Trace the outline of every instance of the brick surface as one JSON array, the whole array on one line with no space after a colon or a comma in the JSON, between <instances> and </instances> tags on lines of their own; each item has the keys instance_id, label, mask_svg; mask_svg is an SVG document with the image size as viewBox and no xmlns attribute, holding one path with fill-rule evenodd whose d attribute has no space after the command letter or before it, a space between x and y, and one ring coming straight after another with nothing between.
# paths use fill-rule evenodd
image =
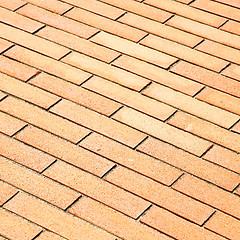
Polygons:
<instances>
[{"instance_id":1,"label":"brick surface","mask_svg":"<svg viewBox=\"0 0 240 240\"><path fill-rule=\"evenodd\" d=\"M12 197L18 192L16 189L9 185L1 181L0 182L0 206L1 206ZM0 159L2 159L1 157Z\"/></svg>"},{"instance_id":2,"label":"brick surface","mask_svg":"<svg viewBox=\"0 0 240 240\"><path fill-rule=\"evenodd\" d=\"M240 4L238 0L215 0L218 2L226 4L232 6L239 8L240 8Z\"/></svg>"},{"instance_id":3,"label":"brick surface","mask_svg":"<svg viewBox=\"0 0 240 240\"><path fill-rule=\"evenodd\" d=\"M48 239L55 240L66 240L66 238L61 237L58 235L57 235L54 233L47 231L45 231L39 235L36 239L39 240L50 240Z\"/></svg>"},{"instance_id":4,"label":"brick surface","mask_svg":"<svg viewBox=\"0 0 240 240\"><path fill-rule=\"evenodd\" d=\"M240 134L240 122L239 122L235 125L234 126L232 129L232 131L236 132Z\"/></svg>"},{"instance_id":5,"label":"brick surface","mask_svg":"<svg viewBox=\"0 0 240 240\"><path fill-rule=\"evenodd\" d=\"M0 39L0 53L1 53L6 50L12 46L14 45L8 41L4 40L5 39Z\"/></svg>"},{"instance_id":6,"label":"brick surface","mask_svg":"<svg viewBox=\"0 0 240 240\"><path fill-rule=\"evenodd\" d=\"M17 9L25 4L26 4L26 2L21 0L11 0L13 1L6 0L2 0L0 4L0 6L8 9L13 11Z\"/></svg>"},{"instance_id":7,"label":"brick surface","mask_svg":"<svg viewBox=\"0 0 240 240\"><path fill-rule=\"evenodd\" d=\"M240 81L240 67L238 65L232 64L223 71L222 74L228 77L233 78L239 81Z\"/></svg>"},{"instance_id":8,"label":"brick surface","mask_svg":"<svg viewBox=\"0 0 240 240\"><path fill-rule=\"evenodd\" d=\"M240 23L232 21L228 21L227 23L223 25L223 26L219 29L224 30L231 33L235 34L240 35Z\"/></svg>"},{"instance_id":9,"label":"brick surface","mask_svg":"<svg viewBox=\"0 0 240 240\"><path fill-rule=\"evenodd\" d=\"M0 91L0 100L1 100L8 95Z\"/></svg>"}]
</instances>

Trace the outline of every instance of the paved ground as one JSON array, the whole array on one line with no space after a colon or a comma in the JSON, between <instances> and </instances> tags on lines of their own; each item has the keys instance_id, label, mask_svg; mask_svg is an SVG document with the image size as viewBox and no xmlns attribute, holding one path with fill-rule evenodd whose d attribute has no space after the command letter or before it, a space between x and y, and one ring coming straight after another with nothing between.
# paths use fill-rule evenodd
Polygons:
<instances>
[{"instance_id":1,"label":"paved ground","mask_svg":"<svg viewBox=\"0 0 240 240\"><path fill-rule=\"evenodd\" d=\"M0 0L0 178L0 239L23 240L114 240L118 239L135 240L207 240L240 239L240 33L240 0L137 0Z\"/></svg>"}]
</instances>

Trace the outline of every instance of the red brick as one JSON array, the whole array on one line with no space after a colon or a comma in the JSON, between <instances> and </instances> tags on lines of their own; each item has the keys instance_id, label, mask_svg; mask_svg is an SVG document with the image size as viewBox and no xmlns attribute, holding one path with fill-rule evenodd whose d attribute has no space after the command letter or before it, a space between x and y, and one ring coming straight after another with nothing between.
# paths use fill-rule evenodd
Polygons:
<instances>
[{"instance_id":1,"label":"red brick","mask_svg":"<svg viewBox=\"0 0 240 240\"><path fill-rule=\"evenodd\" d=\"M177 60L176 58L170 56L152 49L146 47L130 41L110 34L102 32L101 32L91 38L91 41L95 42L99 44L110 48L115 50L126 54L137 58L148 62L159 66L165 68L167 68Z\"/></svg>"},{"instance_id":2,"label":"red brick","mask_svg":"<svg viewBox=\"0 0 240 240\"><path fill-rule=\"evenodd\" d=\"M60 237L60 236L48 231L45 231L39 235L36 239L37 240L50 240L48 239L55 240L66 240L66 238L64 238Z\"/></svg>"},{"instance_id":3,"label":"red brick","mask_svg":"<svg viewBox=\"0 0 240 240\"><path fill-rule=\"evenodd\" d=\"M195 64L209 69L218 72L224 68L224 67L229 63L221 59L209 55L196 50L162 38L156 37L158 36L149 35L141 41L139 42L144 45L155 49L171 55Z\"/></svg>"},{"instance_id":4,"label":"red brick","mask_svg":"<svg viewBox=\"0 0 240 240\"><path fill-rule=\"evenodd\" d=\"M14 11L19 8L25 4L27 3L21 0L10 0L12 1L6 0L1 0L0 5L0 6L8 9Z\"/></svg>"},{"instance_id":5,"label":"red brick","mask_svg":"<svg viewBox=\"0 0 240 240\"><path fill-rule=\"evenodd\" d=\"M50 134L42 130L30 126L26 128L18 134L17 133L16 138L45 152L74 165L80 168L90 172L98 176L102 176L114 166L114 164L106 159L103 158L95 154L67 141Z\"/></svg>"},{"instance_id":6,"label":"red brick","mask_svg":"<svg viewBox=\"0 0 240 240\"><path fill-rule=\"evenodd\" d=\"M95 227L84 221L71 215L40 200L22 193L20 193L13 199L4 206L11 211L35 223L68 239L78 240L79 238L93 240L99 239L110 240L115 240L114 236L100 229Z\"/></svg>"},{"instance_id":7,"label":"red brick","mask_svg":"<svg viewBox=\"0 0 240 240\"><path fill-rule=\"evenodd\" d=\"M92 92L70 83L60 79L44 73L42 73L36 77L29 82L30 83L41 88L45 90L72 101L108 116L110 115L118 109L121 105L106 98Z\"/></svg>"},{"instance_id":8,"label":"red brick","mask_svg":"<svg viewBox=\"0 0 240 240\"><path fill-rule=\"evenodd\" d=\"M0 53L1 53L6 50L12 46L13 46L13 44L3 39L0 39Z\"/></svg>"},{"instance_id":9,"label":"red brick","mask_svg":"<svg viewBox=\"0 0 240 240\"><path fill-rule=\"evenodd\" d=\"M240 122L239 122L235 125L234 126L232 129L232 131L236 132L240 134Z\"/></svg>"},{"instance_id":10,"label":"red brick","mask_svg":"<svg viewBox=\"0 0 240 240\"><path fill-rule=\"evenodd\" d=\"M28 4L17 11L18 13L27 17L38 21L48 25L65 31L84 38L88 38L97 32L98 30L96 29L81 23L77 22L54 13L48 11L33 5Z\"/></svg>"},{"instance_id":11,"label":"red brick","mask_svg":"<svg viewBox=\"0 0 240 240\"><path fill-rule=\"evenodd\" d=\"M60 103L55 105L51 110L52 112L65 117L77 123L86 127L102 134L106 136L114 139L129 146L134 147L144 139L146 135L138 131L131 128L106 117L83 107L70 102L63 99Z\"/></svg>"},{"instance_id":12,"label":"red brick","mask_svg":"<svg viewBox=\"0 0 240 240\"><path fill-rule=\"evenodd\" d=\"M1 181L0 182L0 206L1 206L12 197L18 192L16 189L5 183ZM0 157L0 160L4 158Z\"/></svg>"},{"instance_id":13,"label":"red brick","mask_svg":"<svg viewBox=\"0 0 240 240\"><path fill-rule=\"evenodd\" d=\"M136 109L159 119L164 120L166 119L175 112L175 109L169 106L149 98L142 95L134 91L121 86L98 77L93 77L85 83L83 84L83 88L84 87L116 101L120 102L120 103ZM148 107L151 106L151 108Z\"/></svg>"},{"instance_id":14,"label":"red brick","mask_svg":"<svg viewBox=\"0 0 240 240\"><path fill-rule=\"evenodd\" d=\"M234 34L240 35L240 23L232 21L228 21L227 23L223 25L220 29Z\"/></svg>"},{"instance_id":15,"label":"red brick","mask_svg":"<svg viewBox=\"0 0 240 240\"><path fill-rule=\"evenodd\" d=\"M240 66L233 64L230 65L230 66L225 69L222 73L224 75L228 77L233 78L239 81L240 81ZM237 90L239 91L239 87Z\"/></svg>"},{"instance_id":16,"label":"red brick","mask_svg":"<svg viewBox=\"0 0 240 240\"><path fill-rule=\"evenodd\" d=\"M44 175L45 175L70 187L84 194L85 195L97 200L108 206L109 206L131 217L136 218L146 209L150 206L150 203L126 191L107 182L81 170L70 165L62 162L57 162L45 171Z\"/></svg>"}]
</instances>

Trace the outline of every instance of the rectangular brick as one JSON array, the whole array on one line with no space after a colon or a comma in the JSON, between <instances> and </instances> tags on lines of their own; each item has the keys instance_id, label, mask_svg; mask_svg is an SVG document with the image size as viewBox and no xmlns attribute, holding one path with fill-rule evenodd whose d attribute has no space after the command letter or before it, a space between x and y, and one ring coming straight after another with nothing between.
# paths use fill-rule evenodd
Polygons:
<instances>
[{"instance_id":1,"label":"rectangular brick","mask_svg":"<svg viewBox=\"0 0 240 240\"><path fill-rule=\"evenodd\" d=\"M6 0L1 0L0 5L2 7L9 9L9 10L14 11L19 8L25 4L26 4L26 2L21 0L10 0L12 1Z\"/></svg>"},{"instance_id":2,"label":"rectangular brick","mask_svg":"<svg viewBox=\"0 0 240 240\"><path fill-rule=\"evenodd\" d=\"M223 25L220 29L234 34L240 35L240 23L232 21L228 21L227 23Z\"/></svg>"},{"instance_id":3,"label":"rectangular brick","mask_svg":"<svg viewBox=\"0 0 240 240\"><path fill-rule=\"evenodd\" d=\"M18 188L50 203L64 209L74 202L80 195L80 194L64 186L41 175L24 167L18 165L4 158L0 158L1 174L1 179L6 182Z\"/></svg>"},{"instance_id":4,"label":"rectangular brick","mask_svg":"<svg viewBox=\"0 0 240 240\"><path fill-rule=\"evenodd\" d=\"M233 6L237 8L240 8L240 4L238 0L214 0L221 3L224 3L228 5Z\"/></svg>"},{"instance_id":5,"label":"rectangular brick","mask_svg":"<svg viewBox=\"0 0 240 240\"><path fill-rule=\"evenodd\" d=\"M95 154L67 141L57 137L37 128L31 126L26 128L18 134L16 135L16 139L20 140L34 147L65 161L74 165L80 168L90 172L98 176L102 176L114 166L114 164L106 159Z\"/></svg>"},{"instance_id":6,"label":"rectangular brick","mask_svg":"<svg viewBox=\"0 0 240 240\"><path fill-rule=\"evenodd\" d=\"M103 79L98 77L93 77L85 83L84 82L83 87L91 90L116 101L120 102L120 103L128 106L143 112L159 119L164 120L166 119L175 112L175 109L167 105L154 100L144 96L134 91L121 86ZM151 106L151 108L148 107Z\"/></svg>"},{"instance_id":7,"label":"rectangular brick","mask_svg":"<svg viewBox=\"0 0 240 240\"><path fill-rule=\"evenodd\" d=\"M177 60L176 58L170 56L165 54L138 44L122 38L107 33L101 32L91 38L91 42L92 41L96 43L110 48L126 54L137 58L148 62L164 68L167 68Z\"/></svg>"},{"instance_id":8,"label":"rectangular brick","mask_svg":"<svg viewBox=\"0 0 240 240\"><path fill-rule=\"evenodd\" d=\"M153 35L149 35L141 41L139 42L144 45L166 53L176 57L187 61L195 64L209 69L218 72L220 71L229 63L221 59L209 55L183 45L158 37Z\"/></svg>"},{"instance_id":9,"label":"rectangular brick","mask_svg":"<svg viewBox=\"0 0 240 240\"><path fill-rule=\"evenodd\" d=\"M108 206L109 206L131 217L136 218L145 210L150 206L150 203L122 189L92 175L70 165L62 162L57 162L45 171L44 175L45 175L70 187L84 194L85 195L97 200Z\"/></svg>"},{"instance_id":10,"label":"rectangular brick","mask_svg":"<svg viewBox=\"0 0 240 240\"><path fill-rule=\"evenodd\" d=\"M211 184L196 178L189 175L186 175L178 181L173 187L175 189L189 196L220 210L231 215L235 217L240 218L240 198L232 193L230 192L225 191Z\"/></svg>"},{"instance_id":11,"label":"rectangular brick","mask_svg":"<svg viewBox=\"0 0 240 240\"><path fill-rule=\"evenodd\" d=\"M203 88L203 85L200 84L190 80L176 75L171 73L170 72L142 61L128 56L123 55L117 59L112 63L112 65L117 66L147 78L158 83L168 86L181 92L183 92L189 95L193 95Z\"/></svg>"},{"instance_id":12,"label":"rectangular brick","mask_svg":"<svg viewBox=\"0 0 240 240\"><path fill-rule=\"evenodd\" d=\"M65 238L61 237L58 235L54 233L47 231L45 231L41 233L36 239L37 240L50 240L48 239L55 240L68 240Z\"/></svg>"},{"instance_id":13,"label":"rectangular brick","mask_svg":"<svg viewBox=\"0 0 240 240\"><path fill-rule=\"evenodd\" d=\"M233 64L230 65L230 66L225 69L222 73L224 75L228 77L233 78L239 81L240 81L240 66ZM239 90L239 89L240 88L236 89Z\"/></svg>"},{"instance_id":14,"label":"rectangular brick","mask_svg":"<svg viewBox=\"0 0 240 240\"><path fill-rule=\"evenodd\" d=\"M1 206L12 197L18 192L16 189L4 182L0 181L0 206ZM0 157L1 160L3 158L1 157Z\"/></svg>"},{"instance_id":15,"label":"rectangular brick","mask_svg":"<svg viewBox=\"0 0 240 240\"><path fill-rule=\"evenodd\" d=\"M109 116L118 109L122 106L117 103L112 101L109 99L82 88L73 84L52 76L44 73L42 73L36 77L29 82L30 83L45 90L72 101L81 105L89 108L102 114Z\"/></svg>"},{"instance_id":16,"label":"rectangular brick","mask_svg":"<svg viewBox=\"0 0 240 240\"><path fill-rule=\"evenodd\" d=\"M77 123L95 131L101 133L101 134L116 140L127 145L131 147L135 147L139 143L147 136L140 132L111 119L92 111L85 108L81 106L65 100L62 100L60 103L55 105L51 110L52 112L69 119Z\"/></svg>"},{"instance_id":17,"label":"rectangular brick","mask_svg":"<svg viewBox=\"0 0 240 240\"><path fill-rule=\"evenodd\" d=\"M92 75L81 70L68 65L37 53L21 47L17 46L5 53L4 55L22 62L26 64L42 70L50 74L52 74L76 84L80 84L90 77Z\"/></svg>"},{"instance_id":18,"label":"rectangular brick","mask_svg":"<svg viewBox=\"0 0 240 240\"><path fill-rule=\"evenodd\" d=\"M79 22L77 22L67 18L38 7L28 4L17 11L17 13L18 13L29 18L33 19L48 25L62 30L84 38L88 38L98 32L98 30L90 26L88 26Z\"/></svg>"},{"instance_id":19,"label":"rectangular brick","mask_svg":"<svg viewBox=\"0 0 240 240\"><path fill-rule=\"evenodd\" d=\"M143 91L143 94L160 101L168 104L174 107L202 118L225 128L230 128L233 124L239 120L240 116L229 112L206 103L199 100L178 92L167 87L157 84L151 84L148 88Z\"/></svg>"},{"instance_id":20,"label":"rectangular brick","mask_svg":"<svg viewBox=\"0 0 240 240\"><path fill-rule=\"evenodd\" d=\"M192 0L175 0L177 1L185 4L189 4Z\"/></svg>"},{"instance_id":21,"label":"rectangular brick","mask_svg":"<svg viewBox=\"0 0 240 240\"><path fill-rule=\"evenodd\" d=\"M240 197L240 187L239 187L233 192L239 195Z\"/></svg>"},{"instance_id":22,"label":"rectangular brick","mask_svg":"<svg viewBox=\"0 0 240 240\"><path fill-rule=\"evenodd\" d=\"M0 91L0 101L8 95Z\"/></svg>"},{"instance_id":23,"label":"rectangular brick","mask_svg":"<svg viewBox=\"0 0 240 240\"><path fill-rule=\"evenodd\" d=\"M240 122L239 122L235 125L234 126L231 130L240 134Z\"/></svg>"},{"instance_id":24,"label":"rectangular brick","mask_svg":"<svg viewBox=\"0 0 240 240\"><path fill-rule=\"evenodd\" d=\"M60 98L48 92L35 87L16 79L8 76L4 74L0 73L0 88L5 92L18 97L25 100L44 108L47 109L55 103L60 100Z\"/></svg>"},{"instance_id":25,"label":"rectangular brick","mask_svg":"<svg viewBox=\"0 0 240 240\"><path fill-rule=\"evenodd\" d=\"M16 99L12 97L9 97L0 102L0 109L5 112L29 123L55 134L67 139L68 140L77 143L78 141L89 133L90 131L74 123L62 118L57 116L42 109L26 102Z\"/></svg>"},{"instance_id":26,"label":"rectangular brick","mask_svg":"<svg viewBox=\"0 0 240 240\"><path fill-rule=\"evenodd\" d=\"M95 227L84 221L71 215L40 200L30 196L23 193L20 193L13 199L6 204L5 208L27 219L64 237L68 239L78 240L80 238L92 240L100 239L109 240L115 240L114 236L100 229Z\"/></svg>"},{"instance_id":27,"label":"rectangular brick","mask_svg":"<svg viewBox=\"0 0 240 240\"><path fill-rule=\"evenodd\" d=\"M80 22L87 24L91 26L99 29L127 39L132 41L137 42L143 37L147 34L147 33L113 20L104 17L87 11L79 8L74 8L68 12L63 16L65 16Z\"/></svg>"},{"instance_id":28,"label":"rectangular brick","mask_svg":"<svg viewBox=\"0 0 240 240\"><path fill-rule=\"evenodd\" d=\"M153 136L162 140L170 143L185 150L195 154L200 155L208 149L211 145L210 143L204 140L180 130L167 124L136 111L126 107L120 110L115 114L113 118L121 122Z\"/></svg>"},{"instance_id":29,"label":"rectangular brick","mask_svg":"<svg viewBox=\"0 0 240 240\"><path fill-rule=\"evenodd\" d=\"M213 213L213 209L182 194L176 191L139 174L135 172L125 169L122 167L118 167L110 172L105 179L106 180L141 197L175 213L176 214L181 216L200 225Z\"/></svg>"},{"instance_id":30,"label":"rectangular brick","mask_svg":"<svg viewBox=\"0 0 240 240\"><path fill-rule=\"evenodd\" d=\"M15 44L11 43L10 42L0 38L0 53L4 52L6 50Z\"/></svg>"},{"instance_id":31,"label":"rectangular brick","mask_svg":"<svg viewBox=\"0 0 240 240\"><path fill-rule=\"evenodd\" d=\"M89 72L117 83L127 87L138 91L140 90L148 84L150 83L150 80L148 80L142 77L133 74L113 66L107 64L103 62L89 57L79 53L74 52L67 55L69 56L64 57L61 61L82 69Z\"/></svg>"}]
</instances>

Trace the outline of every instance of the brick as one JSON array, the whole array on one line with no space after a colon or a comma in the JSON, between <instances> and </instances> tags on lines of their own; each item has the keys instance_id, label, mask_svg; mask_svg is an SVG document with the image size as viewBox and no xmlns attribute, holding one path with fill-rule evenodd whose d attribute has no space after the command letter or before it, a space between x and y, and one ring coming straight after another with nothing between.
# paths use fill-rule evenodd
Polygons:
<instances>
[{"instance_id":1,"label":"brick","mask_svg":"<svg viewBox=\"0 0 240 240\"><path fill-rule=\"evenodd\" d=\"M121 122L137 129L162 140L170 143L185 150L195 154L200 155L212 145L210 143L195 136L189 134L171 126L167 125L167 124L136 111L125 107L120 110L115 114L113 118Z\"/></svg>"},{"instance_id":2,"label":"brick","mask_svg":"<svg viewBox=\"0 0 240 240\"><path fill-rule=\"evenodd\" d=\"M1 132L7 135L12 136L14 134L18 131L25 126L26 126L26 123L18 119L14 118L13 117L2 112L0 112L0 132Z\"/></svg>"},{"instance_id":3,"label":"brick","mask_svg":"<svg viewBox=\"0 0 240 240\"><path fill-rule=\"evenodd\" d=\"M25 17L18 14L9 10L5 9L0 7L0 21L7 24L17 28L19 28L23 30L28 32L33 33L45 25Z\"/></svg>"},{"instance_id":4,"label":"brick","mask_svg":"<svg viewBox=\"0 0 240 240\"><path fill-rule=\"evenodd\" d=\"M50 27L45 27L45 28L39 31L36 35L52 41L72 49L79 52L87 55L91 57L96 58L105 62L109 63L120 55L121 54L117 52L102 46L96 44L84 39L57 29Z\"/></svg>"},{"instance_id":5,"label":"brick","mask_svg":"<svg viewBox=\"0 0 240 240\"><path fill-rule=\"evenodd\" d=\"M48 25L65 31L84 38L88 38L97 32L98 30L92 27L86 25L79 22L77 22L59 15L35 6L29 4L16 11L20 14L27 17L38 21Z\"/></svg>"},{"instance_id":6,"label":"brick","mask_svg":"<svg viewBox=\"0 0 240 240\"><path fill-rule=\"evenodd\" d=\"M10 59L3 56L0 56L0 72L4 73L8 75L19 79L23 81L27 81L28 80L32 77L39 73L39 71L33 68Z\"/></svg>"},{"instance_id":7,"label":"brick","mask_svg":"<svg viewBox=\"0 0 240 240\"><path fill-rule=\"evenodd\" d=\"M228 21L227 23L223 25L220 29L234 34L240 35L240 23L232 21Z\"/></svg>"},{"instance_id":8,"label":"brick","mask_svg":"<svg viewBox=\"0 0 240 240\"><path fill-rule=\"evenodd\" d=\"M12 97L9 97L0 102L0 109L5 112L11 115L30 123L43 129L67 139L68 140L76 143L90 132L88 130L78 125L67 120L57 116L42 109L20 100L16 99Z\"/></svg>"},{"instance_id":9,"label":"brick","mask_svg":"<svg viewBox=\"0 0 240 240\"><path fill-rule=\"evenodd\" d=\"M236 132L240 134L240 122L239 122L235 125L234 126L232 129L232 131Z\"/></svg>"},{"instance_id":10,"label":"brick","mask_svg":"<svg viewBox=\"0 0 240 240\"><path fill-rule=\"evenodd\" d=\"M162 162L148 156L139 152L133 150L125 146L107 138L95 133L93 133L82 141L79 145L94 152L115 162L140 173L166 185L171 185L177 178L181 176L182 172Z\"/></svg>"},{"instance_id":11,"label":"brick","mask_svg":"<svg viewBox=\"0 0 240 240\"><path fill-rule=\"evenodd\" d=\"M240 97L240 91L239 93L240 84L239 82L225 77L202 68L186 62L181 61L171 68L171 71L178 74L183 76L189 78L206 85L238 97ZM211 80L214 79L214 81Z\"/></svg>"},{"instance_id":12,"label":"brick","mask_svg":"<svg viewBox=\"0 0 240 240\"><path fill-rule=\"evenodd\" d=\"M140 75L158 83L168 86L181 92L183 92L189 95L193 95L199 91L199 90L204 86L200 84L192 81L188 79L178 76L160 68L147 63L137 59L127 56L123 55L114 61L112 64L113 65L127 70Z\"/></svg>"},{"instance_id":13,"label":"brick","mask_svg":"<svg viewBox=\"0 0 240 240\"><path fill-rule=\"evenodd\" d=\"M162 234L162 233L156 231L151 228L144 225L114 210L87 197L83 197L72 207L69 210L69 212L93 224L110 232L123 239L127 239L131 240L140 239L150 240L154 239L159 240L170 240L171 238Z\"/></svg>"},{"instance_id":14,"label":"brick","mask_svg":"<svg viewBox=\"0 0 240 240\"><path fill-rule=\"evenodd\" d=\"M150 203L122 189L94 176L83 171L68 164L61 162L57 162L45 171L44 175L45 175L70 187L92 198L125 214L134 218L136 218L146 209L150 206Z\"/></svg>"},{"instance_id":15,"label":"brick","mask_svg":"<svg viewBox=\"0 0 240 240\"><path fill-rule=\"evenodd\" d=\"M186 4L188 4L193 1L191 0L176 0L176 1Z\"/></svg>"},{"instance_id":16,"label":"brick","mask_svg":"<svg viewBox=\"0 0 240 240\"><path fill-rule=\"evenodd\" d=\"M45 90L72 101L89 108L100 113L108 116L110 115L118 109L121 105L106 98L87 90L73 84L52 76L44 73L42 73L36 77L29 82L30 83Z\"/></svg>"},{"instance_id":17,"label":"brick","mask_svg":"<svg viewBox=\"0 0 240 240\"><path fill-rule=\"evenodd\" d=\"M147 34L147 33L113 20L104 17L87 11L79 8L75 8L63 15L65 16L80 22L87 24L91 26L99 29L127 39L132 41L137 42L143 37Z\"/></svg>"},{"instance_id":18,"label":"brick","mask_svg":"<svg viewBox=\"0 0 240 240\"><path fill-rule=\"evenodd\" d=\"M175 109L169 106L149 98L142 95L134 91L121 86L98 77L93 77L85 83L83 84L83 88L84 87L116 101L120 102L120 103L128 106L143 112L159 119L164 120L166 119L175 112ZM151 108L148 107L151 106Z\"/></svg>"},{"instance_id":19,"label":"brick","mask_svg":"<svg viewBox=\"0 0 240 240\"><path fill-rule=\"evenodd\" d=\"M225 3L225 4L239 8L240 8L240 4L238 0L214 0L221 3Z\"/></svg>"},{"instance_id":20,"label":"brick","mask_svg":"<svg viewBox=\"0 0 240 240\"><path fill-rule=\"evenodd\" d=\"M235 151L240 152L240 140L239 135L217 126L203 120L182 112L179 112L173 116L168 122L168 123L186 131L204 138L223 146Z\"/></svg>"},{"instance_id":21,"label":"brick","mask_svg":"<svg viewBox=\"0 0 240 240\"><path fill-rule=\"evenodd\" d=\"M173 13L190 19L210 25L214 27L218 27L225 22L225 19L221 17L199 10L178 2L170 0L159 1L157 0L145 0L144 3L145 3Z\"/></svg>"},{"instance_id":22,"label":"brick","mask_svg":"<svg viewBox=\"0 0 240 240\"><path fill-rule=\"evenodd\" d=\"M102 32L101 32L91 38L91 41L95 42L99 44L110 48L126 54L137 58L148 62L164 68L167 68L177 60L176 58L170 56L152 49L146 47L130 41L110 34Z\"/></svg>"},{"instance_id":23,"label":"brick","mask_svg":"<svg viewBox=\"0 0 240 240\"><path fill-rule=\"evenodd\" d=\"M114 236L80 219L75 217L40 200L30 196L23 193L20 193L13 199L7 203L4 207L15 213L33 222L68 239L78 240L79 238L93 240L99 239L114 240L115 238Z\"/></svg>"},{"instance_id":24,"label":"brick","mask_svg":"<svg viewBox=\"0 0 240 240\"><path fill-rule=\"evenodd\" d=\"M9 48L15 44L10 43L10 42L3 39L0 39L0 53L1 53L8 49Z\"/></svg>"},{"instance_id":25,"label":"brick","mask_svg":"<svg viewBox=\"0 0 240 240\"><path fill-rule=\"evenodd\" d=\"M144 153L145 153L158 159L180 169L189 173L205 180L213 183L221 187L226 189L233 190L239 180L239 176L231 172L214 164L197 157L170 145L152 138L149 138L143 142L137 149Z\"/></svg>"},{"instance_id":26,"label":"brick","mask_svg":"<svg viewBox=\"0 0 240 240\"><path fill-rule=\"evenodd\" d=\"M87 73L63 63L37 53L21 47L16 46L12 49L8 51L3 55L5 55L12 58L39 69L40 69L50 74L52 74L76 84L80 84L90 77L92 75L88 73Z\"/></svg>"},{"instance_id":27,"label":"brick","mask_svg":"<svg viewBox=\"0 0 240 240\"><path fill-rule=\"evenodd\" d=\"M67 56L62 59L61 61L82 69L85 71L87 71L99 76L107 79L137 91L141 90L143 87L150 83L150 81L142 77L133 74L113 66L107 64L98 60L91 58L79 53L73 52Z\"/></svg>"},{"instance_id":28,"label":"brick","mask_svg":"<svg viewBox=\"0 0 240 240\"><path fill-rule=\"evenodd\" d=\"M26 2L21 0L10 0L12 1L6 0L1 0L0 6L8 9L12 11L14 11L19 8L25 4L26 4Z\"/></svg>"},{"instance_id":29,"label":"brick","mask_svg":"<svg viewBox=\"0 0 240 240\"><path fill-rule=\"evenodd\" d=\"M203 157L205 159L212 162L231 170L239 174L240 174L240 167L239 163L240 159L240 155L236 153L216 145L208 151Z\"/></svg>"},{"instance_id":30,"label":"brick","mask_svg":"<svg viewBox=\"0 0 240 240\"><path fill-rule=\"evenodd\" d=\"M174 107L202 118L214 123L225 128L230 128L235 122L239 120L240 117L237 115L226 111L208 104L199 100L186 95L161 85L157 84L151 84L148 88L143 91L143 94L168 104Z\"/></svg>"},{"instance_id":31,"label":"brick","mask_svg":"<svg viewBox=\"0 0 240 240\"><path fill-rule=\"evenodd\" d=\"M240 81L240 67L238 65L232 64L230 66L225 69L222 73L224 75L228 77L233 78L239 81ZM239 89L240 88L236 89L239 90Z\"/></svg>"},{"instance_id":32,"label":"brick","mask_svg":"<svg viewBox=\"0 0 240 240\"><path fill-rule=\"evenodd\" d=\"M0 211L1 222L0 229L0 234L3 235L8 238L18 240L27 239L31 239L41 232L41 228L21 218L16 215L9 212L1 208Z\"/></svg>"},{"instance_id":33,"label":"brick","mask_svg":"<svg viewBox=\"0 0 240 240\"><path fill-rule=\"evenodd\" d=\"M212 232L198 226L167 211L161 208L154 206L141 218L141 220L140 221L152 227L177 239L183 239L190 240L194 239L199 240L221 240L225 239L213 233ZM161 221L158 220L161 219Z\"/></svg>"},{"instance_id":34,"label":"brick","mask_svg":"<svg viewBox=\"0 0 240 240\"><path fill-rule=\"evenodd\" d=\"M148 32L153 34L185 45L191 47L193 47L203 39L201 38L196 36L177 29L157 22L141 16L135 15L137 14L127 13L119 19L118 20L118 21L126 24L131 26Z\"/></svg>"},{"instance_id":35,"label":"brick","mask_svg":"<svg viewBox=\"0 0 240 240\"><path fill-rule=\"evenodd\" d=\"M235 191L234 193L238 194L240 197L240 187L238 187Z\"/></svg>"},{"instance_id":36,"label":"brick","mask_svg":"<svg viewBox=\"0 0 240 240\"><path fill-rule=\"evenodd\" d=\"M28 84L16 79L0 73L0 78L1 76L0 82L0 86L1 90L10 94L18 97L25 100L37 105L46 109L48 108L55 103L60 100L60 98L50 93Z\"/></svg>"},{"instance_id":37,"label":"brick","mask_svg":"<svg viewBox=\"0 0 240 240\"><path fill-rule=\"evenodd\" d=\"M186 175L178 181L174 186L173 188L191 197L201 201L202 202L220 210L233 216L239 218L240 214L240 198L230 192L225 191L213 185L189 175Z\"/></svg>"},{"instance_id":38,"label":"brick","mask_svg":"<svg viewBox=\"0 0 240 240\"><path fill-rule=\"evenodd\" d=\"M102 176L114 166L114 164L106 159L88 151L67 141L50 134L42 130L30 126L26 128L18 134L17 133L16 138L32 146L67 162L92 173L98 176Z\"/></svg>"},{"instance_id":39,"label":"brick","mask_svg":"<svg viewBox=\"0 0 240 240\"><path fill-rule=\"evenodd\" d=\"M157 37L158 36L149 35L141 41L139 42L144 45L166 53L176 57L187 61L214 71L218 72L224 68L228 63L227 62L223 60L195 50L180 44L170 41L169 40Z\"/></svg>"},{"instance_id":40,"label":"brick","mask_svg":"<svg viewBox=\"0 0 240 240\"><path fill-rule=\"evenodd\" d=\"M50 240L48 239L55 240L66 240L66 238L64 238L60 237L60 236L48 231L45 231L39 235L36 239L37 240Z\"/></svg>"},{"instance_id":41,"label":"brick","mask_svg":"<svg viewBox=\"0 0 240 240\"><path fill-rule=\"evenodd\" d=\"M0 100L1 100L7 96L8 95L0 91Z\"/></svg>"},{"instance_id":42,"label":"brick","mask_svg":"<svg viewBox=\"0 0 240 240\"><path fill-rule=\"evenodd\" d=\"M11 186L1 181L0 182L0 206L1 206L12 197L18 192L18 191ZM2 159L1 156L0 159Z\"/></svg>"},{"instance_id":43,"label":"brick","mask_svg":"<svg viewBox=\"0 0 240 240\"><path fill-rule=\"evenodd\" d=\"M170 19L167 23L167 25L172 26L184 31L194 34L198 36L218 42L234 48L240 49L240 37L224 31L222 31L216 28L209 26L205 25L205 24L194 21L178 16L174 16L174 17Z\"/></svg>"},{"instance_id":44,"label":"brick","mask_svg":"<svg viewBox=\"0 0 240 240\"><path fill-rule=\"evenodd\" d=\"M70 102L63 99L59 104L55 105L51 110L52 112L65 117L77 123L104 135L132 147L136 146L139 143L146 137L146 135L138 131L131 128L106 117L83 107Z\"/></svg>"},{"instance_id":45,"label":"brick","mask_svg":"<svg viewBox=\"0 0 240 240\"><path fill-rule=\"evenodd\" d=\"M13 161L32 169L38 172L41 172L52 163L55 161L55 158L49 155L29 146L9 137L6 136L2 134L0 134L1 145L0 146L0 152L1 156L3 156L12 160Z\"/></svg>"}]
</instances>

